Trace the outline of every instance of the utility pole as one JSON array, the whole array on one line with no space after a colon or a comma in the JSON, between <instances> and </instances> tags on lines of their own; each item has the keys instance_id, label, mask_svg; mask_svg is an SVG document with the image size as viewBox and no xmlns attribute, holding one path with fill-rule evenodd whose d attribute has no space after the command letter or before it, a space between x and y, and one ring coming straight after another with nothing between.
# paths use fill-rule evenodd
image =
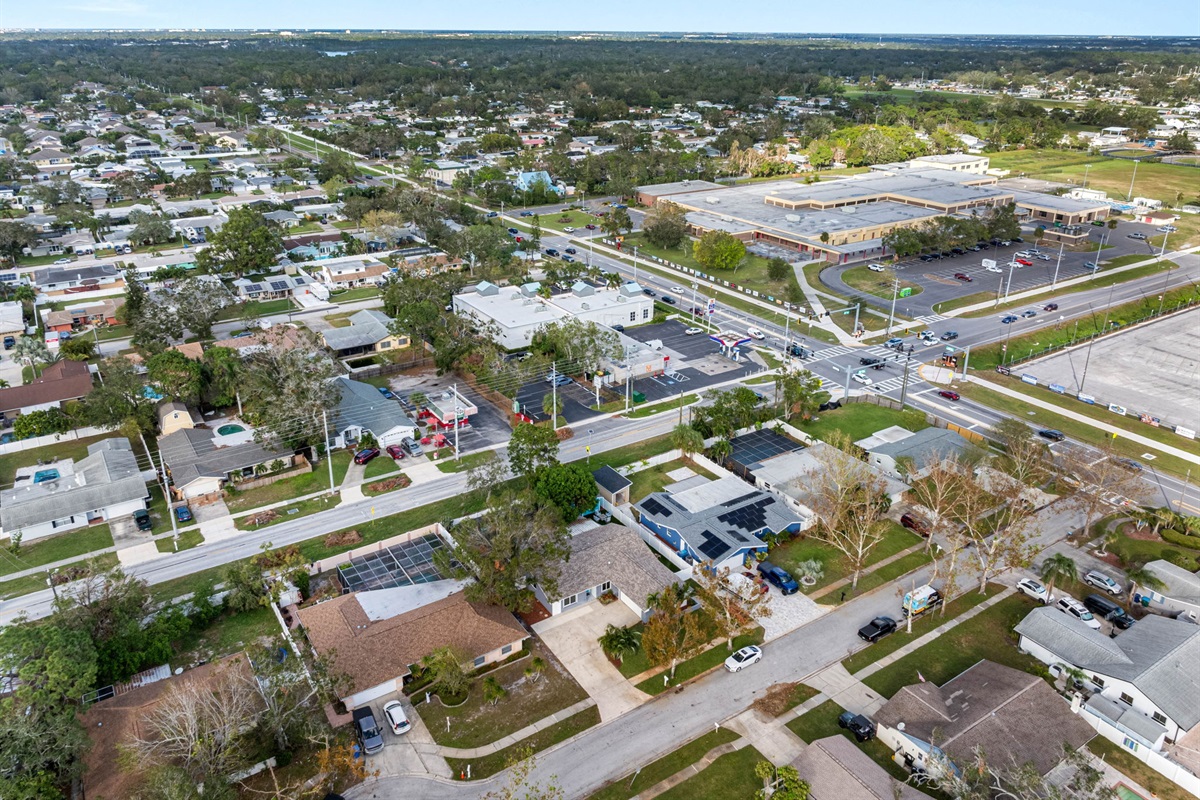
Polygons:
<instances>
[{"instance_id":1,"label":"utility pole","mask_svg":"<svg viewBox=\"0 0 1200 800\"><path fill-rule=\"evenodd\" d=\"M1133 159L1134 166L1129 191L1127 197L1127 201L1131 201L1134 188L1134 183L1136 179L1136 175L1137 167L1139 163L1140 159Z\"/></svg>"},{"instance_id":2,"label":"utility pole","mask_svg":"<svg viewBox=\"0 0 1200 800\"><path fill-rule=\"evenodd\" d=\"M912 351L910 350L906 356L903 368L904 372L902 382L902 391L900 399L901 409L902 411L905 404L909 379L909 367Z\"/></svg>"},{"instance_id":3,"label":"utility pole","mask_svg":"<svg viewBox=\"0 0 1200 800\"><path fill-rule=\"evenodd\" d=\"M552 381L552 430L557 430L557 378L559 374L556 368L556 362L552 362L552 374L554 379Z\"/></svg>"},{"instance_id":4,"label":"utility pole","mask_svg":"<svg viewBox=\"0 0 1200 800\"><path fill-rule=\"evenodd\" d=\"M633 279L634 283L637 283L637 272L638 266L637 259L638 247L635 245L633 249Z\"/></svg>"},{"instance_id":5,"label":"utility pole","mask_svg":"<svg viewBox=\"0 0 1200 800\"><path fill-rule=\"evenodd\" d=\"M457 383L453 385L455 407L454 411L455 439L455 461L459 460L460 456L459 438L460 418L463 409L459 403L459 395L457 391Z\"/></svg>"},{"instance_id":6,"label":"utility pole","mask_svg":"<svg viewBox=\"0 0 1200 800\"><path fill-rule=\"evenodd\" d=\"M1057 260L1051 288L1055 288L1065 246L1065 242L1060 242L1060 249Z\"/></svg>"},{"instance_id":7,"label":"utility pole","mask_svg":"<svg viewBox=\"0 0 1200 800\"><path fill-rule=\"evenodd\" d=\"M169 486L166 479L165 466L161 471L155 467L154 461L145 438L145 434L139 434L151 468L153 469L163 492L165 505L171 524L173 536L173 544L175 551L178 551L178 532L176 520L170 497Z\"/></svg>"},{"instance_id":8,"label":"utility pole","mask_svg":"<svg viewBox=\"0 0 1200 800\"><path fill-rule=\"evenodd\" d=\"M324 439L326 446L326 457L328 469L330 488L330 494L334 493L336 489L334 482L334 477L332 461L332 453L331 444L329 440L329 429L327 419L327 412L323 409L322 414Z\"/></svg>"},{"instance_id":9,"label":"utility pole","mask_svg":"<svg viewBox=\"0 0 1200 800\"><path fill-rule=\"evenodd\" d=\"M893 326L894 316L900 281L898 276L893 275L892 281L893 285L893 295L886 333L890 335Z\"/></svg>"}]
</instances>

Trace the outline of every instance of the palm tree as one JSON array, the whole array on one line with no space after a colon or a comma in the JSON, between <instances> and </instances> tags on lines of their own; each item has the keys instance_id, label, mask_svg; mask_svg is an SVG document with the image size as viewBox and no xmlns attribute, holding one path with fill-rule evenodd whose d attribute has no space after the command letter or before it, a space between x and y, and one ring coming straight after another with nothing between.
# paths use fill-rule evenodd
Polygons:
<instances>
[{"instance_id":1,"label":"palm tree","mask_svg":"<svg viewBox=\"0 0 1200 800\"><path fill-rule=\"evenodd\" d=\"M1135 592L1138 587L1154 591L1160 591L1167 586L1155 573L1147 569L1145 564L1136 564L1126 570L1126 576L1130 583L1127 602L1132 603Z\"/></svg>"},{"instance_id":2,"label":"palm tree","mask_svg":"<svg viewBox=\"0 0 1200 800\"><path fill-rule=\"evenodd\" d=\"M611 272L605 274L607 288L612 289L619 288L623 282L622 276L616 272Z\"/></svg>"},{"instance_id":3,"label":"palm tree","mask_svg":"<svg viewBox=\"0 0 1200 800\"><path fill-rule=\"evenodd\" d=\"M32 367L36 364L44 364L51 363L55 360L44 341L38 338L27 336L23 336L18 339L13 347L12 358L29 366Z\"/></svg>"},{"instance_id":4,"label":"palm tree","mask_svg":"<svg viewBox=\"0 0 1200 800\"><path fill-rule=\"evenodd\" d=\"M553 393L548 393L543 396L542 405L542 410L544 414L557 417L562 414L563 408L563 401L561 397L557 396Z\"/></svg>"},{"instance_id":5,"label":"palm tree","mask_svg":"<svg viewBox=\"0 0 1200 800\"><path fill-rule=\"evenodd\" d=\"M640 645L640 633L630 628L618 627L610 623L607 627L605 632L598 640L604 652L618 661L622 660L624 654L636 652Z\"/></svg>"},{"instance_id":6,"label":"palm tree","mask_svg":"<svg viewBox=\"0 0 1200 800\"><path fill-rule=\"evenodd\" d=\"M727 438L722 438L715 442L709 449L709 454L713 461L721 464L732 455L732 443Z\"/></svg>"},{"instance_id":7,"label":"palm tree","mask_svg":"<svg viewBox=\"0 0 1200 800\"><path fill-rule=\"evenodd\" d=\"M700 433L689 425L681 423L675 426L670 434L672 446L680 451L681 455L685 461L691 461L691 456L703 449L703 438Z\"/></svg>"},{"instance_id":8,"label":"palm tree","mask_svg":"<svg viewBox=\"0 0 1200 800\"><path fill-rule=\"evenodd\" d=\"M1107 555L1107 549L1120 540L1120 532L1116 529L1109 529L1100 536L1100 546L1096 551L1096 555L1102 557Z\"/></svg>"},{"instance_id":9,"label":"palm tree","mask_svg":"<svg viewBox=\"0 0 1200 800\"><path fill-rule=\"evenodd\" d=\"M1074 582L1078 580L1078 568L1074 560L1062 553L1056 553L1046 558L1042 563L1038 574L1047 585L1047 597L1053 596L1053 587L1058 583L1070 581Z\"/></svg>"}]
</instances>

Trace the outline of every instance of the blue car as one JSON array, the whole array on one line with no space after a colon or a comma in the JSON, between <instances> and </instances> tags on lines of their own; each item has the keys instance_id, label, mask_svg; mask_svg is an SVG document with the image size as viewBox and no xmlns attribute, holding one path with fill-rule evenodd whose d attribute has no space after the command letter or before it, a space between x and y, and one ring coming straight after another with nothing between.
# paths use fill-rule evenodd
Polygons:
<instances>
[{"instance_id":1,"label":"blue car","mask_svg":"<svg viewBox=\"0 0 1200 800\"><path fill-rule=\"evenodd\" d=\"M394 399L395 395L391 391L385 387L377 387L379 392L387 399Z\"/></svg>"},{"instance_id":2,"label":"blue car","mask_svg":"<svg viewBox=\"0 0 1200 800\"><path fill-rule=\"evenodd\" d=\"M1010 324L1014 322L1018 321L1018 317L1014 315L1007 315L1001 319L1001 324Z\"/></svg>"},{"instance_id":3,"label":"blue car","mask_svg":"<svg viewBox=\"0 0 1200 800\"><path fill-rule=\"evenodd\" d=\"M187 506L180 506L175 509L176 520L181 523L185 523L191 521L193 518L193 514Z\"/></svg>"}]
</instances>

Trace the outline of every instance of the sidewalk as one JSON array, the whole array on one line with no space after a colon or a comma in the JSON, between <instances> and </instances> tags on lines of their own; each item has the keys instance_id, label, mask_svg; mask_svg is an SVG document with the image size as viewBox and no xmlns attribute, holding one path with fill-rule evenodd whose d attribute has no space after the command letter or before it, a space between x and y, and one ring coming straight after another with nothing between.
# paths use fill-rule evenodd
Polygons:
<instances>
[{"instance_id":1,"label":"sidewalk","mask_svg":"<svg viewBox=\"0 0 1200 800\"><path fill-rule=\"evenodd\" d=\"M519 742L547 728L595 705L595 700L588 698L529 725L492 743L474 748L455 748L440 746L437 749L438 754L444 757L463 758L475 758L490 755Z\"/></svg>"},{"instance_id":2,"label":"sidewalk","mask_svg":"<svg viewBox=\"0 0 1200 800\"><path fill-rule=\"evenodd\" d=\"M1195 464L1200 464L1200 456L1156 441L1119 427L1095 419L1050 402L1045 401L1033 396L972 375L967 377L968 381L1042 409L1049 411L1137 443L1145 447L1163 452Z\"/></svg>"},{"instance_id":3,"label":"sidewalk","mask_svg":"<svg viewBox=\"0 0 1200 800\"><path fill-rule=\"evenodd\" d=\"M1003 303L1017 302L1053 291L1057 292L1064 288L1084 284L1093 279L1094 275L1088 274L1058 282L1052 289L1049 284L1013 294L1004 298ZM989 310L997 305L995 300L987 301L947 311L942 316L953 317L976 311ZM1104 275L1118 274L1157 262L1161 257L1153 256L1144 260L1103 271ZM1175 256L1200 252L1200 245L1165 253L1161 258L1168 261Z\"/></svg>"},{"instance_id":4,"label":"sidewalk","mask_svg":"<svg viewBox=\"0 0 1200 800\"><path fill-rule=\"evenodd\" d=\"M710 750L695 762L682 770L652 786L638 793L635 797L639 800L649 800L662 794L700 773L719 757L739 750L751 744L747 739L741 738L732 742L720 745Z\"/></svg>"},{"instance_id":5,"label":"sidewalk","mask_svg":"<svg viewBox=\"0 0 1200 800\"><path fill-rule=\"evenodd\" d=\"M844 299L815 288L808 282L803 270L803 264L793 264L793 269L798 283L805 296L810 299L810 304L817 305L811 301L817 298L826 298L835 302L835 307L843 307ZM862 346L862 342L844 331L827 318L823 318L815 325L823 330L833 333L841 345L857 347ZM814 311L819 310L814 307Z\"/></svg>"}]
</instances>

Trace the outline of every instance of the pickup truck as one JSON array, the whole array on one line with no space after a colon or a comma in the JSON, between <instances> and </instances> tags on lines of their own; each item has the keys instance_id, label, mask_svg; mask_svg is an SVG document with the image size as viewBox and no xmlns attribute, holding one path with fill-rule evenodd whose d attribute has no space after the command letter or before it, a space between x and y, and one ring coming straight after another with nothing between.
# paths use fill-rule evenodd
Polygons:
<instances>
[{"instance_id":1,"label":"pickup truck","mask_svg":"<svg viewBox=\"0 0 1200 800\"><path fill-rule=\"evenodd\" d=\"M758 566L758 570L765 580L774 585L785 595L793 594L799 590L799 585L787 571L764 560Z\"/></svg>"},{"instance_id":2,"label":"pickup truck","mask_svg":"<svg viewBox=\"0 0 1200 800\"><path fill-rule=\"evenodd\" d=\"M365 754L375 754L384 748L384 742L381 729L374 718L372 709L368 707L353 710L353 720Z\"/></svg>"}]
</instances>

